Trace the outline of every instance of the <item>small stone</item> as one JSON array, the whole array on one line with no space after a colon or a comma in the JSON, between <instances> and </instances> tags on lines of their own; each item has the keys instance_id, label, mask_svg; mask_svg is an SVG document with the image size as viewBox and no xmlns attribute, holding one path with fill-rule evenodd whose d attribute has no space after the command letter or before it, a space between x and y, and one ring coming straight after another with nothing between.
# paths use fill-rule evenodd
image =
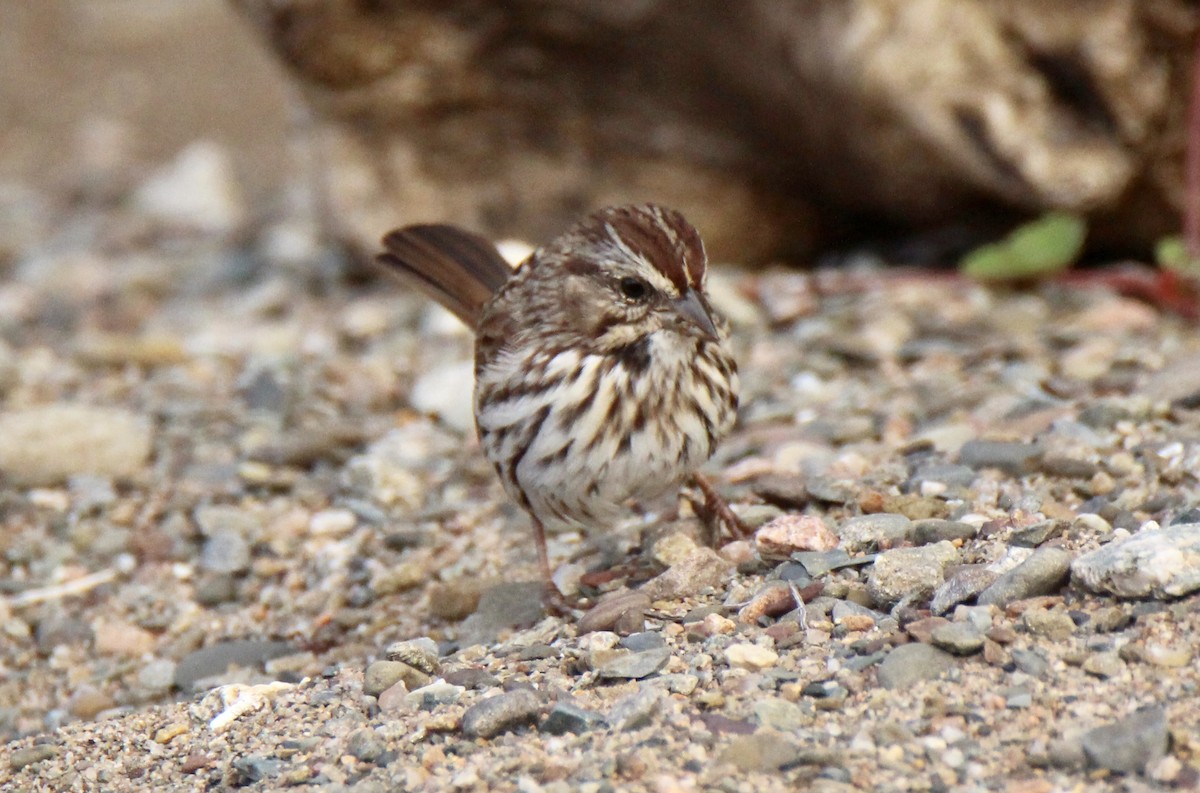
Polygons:
<instances>
[{"instance_id":1,"label":"small stone","mask_svg":"<svg viewBox=\"0 0 1200 793\"><path fill-rule=\"evenodd\" d=\"M672 532L654 542L651 551L651 555L654 560L665 567L669 567L685 560L697 547L696 542L689 536L682 532Z\"/></svg>"},{"instance_id":2,"label":"small stone","mask_svg":"<svg viewBox=\"0 0 1200 793\"><path fill-rule=\"evenodd\" d=\"M409 402L416 411L438 417L448 426L463 434L474 431L474 411L472 394L474 386L474 363L470 360L459 360L431 367L420 374L415 381L409 393Z\"/></svg>"},{"instance_id":3,"label":"small stone","mask_svg":"<svg viewBox=\"0 0 1200 793\"><path fill-rule=\"evenodd\" d=\"M955 666L954 656L927 644L912 643L895 647L879 665L877 672L877 678L881 686L890 690L905 689L921 681L933 679Z\"/></svg>"},{"instance_id":4,"label":"small stone","mask_svg":"<svg viewBox=\"0 0 1200 793\"><path fill-rule=\"evenodd\" d=\"M695 594L706 588L720 586L733 574L735 567L711 548L699 547L683 560L644 584L639 590L652 601L681 599Z\"/></svg>"},{"instance_id":5,"label":"small stone","mask_svg":"<svg viewBox=\"0 0 1200 793\"><path fill-rule=\"evenodd\" d=\"M932 637L933 631L941 627L949 624L949 620L943 617L929 617L910 622L905 625L905 630L911 637L920 642L928 644L932 642Z\"/></svg>"},{"instance_id":6,"label":"small stone","mask_svg":"<svg viewBox=\"0 0 1200 793\"><path fill-rule=\"evenodd\" d=\"M170 659L156 659L146 664L138 673L138 685L148 691L159 693L168 691L173 687L177 668L176 662Z\"/></svg>"},{"instance_id":7,"label":"small stone","mask_svg":"<svg viewBox=\"0 0 1200 793\"><path fill-rule=\"evenodd\" d=\"M963 541L973 538L978 532L977 527L964 522L941 519L926 519L913 522L910 532L914 545L927 545L943 541Z\"/></svg>"},{"instance_id":8,"label":"small stone","mask_svg":"<svg viewBox=\"0 0 1200 793\"><path fill-rule=\"evenodd\" d=\"M988 588L998 577L997 573L978 565L973 565L960 570L935 589L930 602L930 609L933 614L942 615L957 605L973 598Z\"/></svg>"},{"instance_id":9,"label":"small stone","mask_svg":"<svg viewBox=\"0 0 1200 793\"><path fill-rule=\"evenodd\" d=\"M1036 550L1024 561L1002 575L978 595L977 602L981 604L1003 606L1014 601L1058 592L1067 580L1071 570L1072 554L1057 547L1043 547Z\"/></svg>"},{"instance_id":10,"label":"small stone","mask_svg":"<svg viewBox=\"0 0 1200 793\"><path fill-rule=\"evenodd\" d=\"M85 720L91 720L99 713L115 706L116 702L110 695L91 686L85 685L79 689L67 700L66 708L73 716Z\"/></svg>"},{"instance_id":11,"label":"small stone","mask_svg":"<svg viewBox=\"0 0 1200 793\"><path fill-rule=\"evenodd\" d=\"M725 649L725 656L727 663L731 666L756 671L772 667L778 663L779 657L773 650L754 644L742 643L731 645Z\"/></svg>"},{"instance_id":12,"label":"small stone","mask_svg":"<svg viewBox=\"0 0 1200 793\"><path fill-rule=\"evenodd\" d=\"M361 728L351 733L347 740L346 747L346 752L360 761L374 763L387 749L386 743L375 729L369 728Z\"/></svg>"},{"instance_id":13,"label":"small stone","mask_svg":"<svg viewBox=\"0 0 1200 793\"><path fill-rule=\"evenodd\" d=\"M912 528L912 520L901 514L879 513L854 517L847 520L838 527L837 534L840 538L841 547L849 553L869 549L890 547L906 539Z\"/></svg>"},{"instance_id":14,"label":"small stone","mask_svg":"<svg viewBox=\"0 0 1200 793\"><path fill-rule=\"evenodd\" d=\"M951 487L963 488L970 487L976 479L977 474L973 469L963 465L942 463L934 463L920 467L911 477L912 484L917 485L924 482L932 482Z\"/></svg>"},{"instance_id":15,"label":"small stone","mask_svg":"<svg viewBox=\"0 0 1200 793\"><path fill-rule=\"evenodd\" d=\"M641 679L656 673L664 667L671 658L671 650L666 647L639 652L617 651L606 651L602 654L595 654L597 663L593 663L592 667L601 678L616 679Z\"/></svg>"},{"instance_id":16,"label":"small stone","mask_svg":"<svg viewBox=\"0 0 1200 793\"><path fill-rule=\"evenodd\" d=\"M465 644L486 644L507 629L532 626L544 616L544 591L542 581L500 583L488 588L479 595L477 609L462 623L461 638Z\"/></svg>"},{"instance_id":17,"label":"small stone","mask_svg":"<svg viewBox=\"0 0 1200 793\"><path fill-rule=\"evenodd\" d=\"M970 655L981 650L985 640L984 634L974 626L966 623L952 622L933 629L931 636L931 642L935 646L958 655Z\"/></svg>"},{"instance_id":18,"label":"small stone","mask_svg":"<svg viewBox=\"0 0 1200 793\"><path fill-rule=\"evenodd\" d=\"M462 732L466 737L490 739L502 733L516 729L521 726L535 722L543 709L543 702L538 693L530 689L518 689L483 699L465 711L462 720Z\"/></svg>"},{"instance_id":19,"label":"small stone","mask_svg":"<svg viewBox=\"0 0 1200 793\"><path fill-rule=\"evenodd\" d=\"M468 689L475 689L480 690L500 685L500 681L484 668L476 667L469 667L445 672L442 677L446 683Z\"/></svg>"},{"instance_id":20,"label":"small stone","mask_svg":"<svg viewBox=\"0 0 1200 793\"><path fill-rule=\"evenodd\" d=\"M622 620L628 621L630 614L637 620L644 620L645 611L650 607L650 599L644 591L623 591L615 594L605 596L582 616L578 622L577 629L578 634L582 635L597 631L610 631Z\"/></svg>"},{"instance_id":21,"label":"small stone","mask_svg":"<svg viewBox=\"0 0 1200 793\"><path fill-rule=\"evenodd\" d=\"M453 704L460 699L465 690L462 686L454 685L444 682L434 682L413 690L405 695L405 702L410 710L433 710L442 705Z\"/></svg>"},{"instance_id":22,"label":"small stone","mask_svg":"<svg viewBox=\"0 0 1200 793\"><path fill-rule=\"evenodd\" d=\"M803 477L793 475L772 474L759 478L754 485L754 492L769 504L786 509L798 509L804 507L810 499Z\"/></svg>"},{"instance_id":23,"label":"small stone","mask_svg":"<svg viewBox=\"0 0 1200 793\"><path fill-rule=\"evenodd\" d=\"M874 557L860 557L856 559L851 558L845 550L839 549L823 552L802 552L793 555L793 559L804 567L811 578L818 578L831 571L847 566L872 562Z\"/></svg>"},{"instance_id":24,"label":"small stone","mask_svg":"<svg viewBox=\"0 0 1200 793\"><path fill-rule=\"evenodd\" d=\"M1165 710L1157 706L1139 710L1111 724L1088 730L1081 738L1084 755L1091 766L1121 773L1140 773L1163 757L1167 751L1169 739L1168 725Z\"/></svg>"},{"instance_id":25,"label":"small stone","mask_svg":"<svg viewBox=\"0 0 1200 793\"><path fill-rule=\"evenodd\" d=\"M1152 597L1160 599L1180 597L1200 588L1200 523L1174 525L1165 529L1148 529L1110 543L1075 559L1071 566L1072 578L1091 590L1124 598L1141 598Z\"/></svg>"},{"instance_id":26,"label":"small stone","mask_svg":"<svg viewBox=\"0 0 1200 793\"><path fill-rule=\"evenodd\" d=\"M1075 623L1065 611L1056 609L1031 609L1024 612L1021 617L1020 623L1023 628L1031 634L1048 638L1055 641L1061 641L1070 637L1076 629Z\"/></svg>"},{"instance_id":27,"label":"small stone","mask_svg":"<svg viewBox=\"0 0 1200 793\"><path fill-rule=\"evenodd\" d=\"M905 598L926 601L943 582L943 568L957 558L957 553L950 543L943 542L934 545L911 548L892 549L879 554L868 578L868 591L875 603L882 605L893 604Z\"/></svg>"},{"instance_id":28,"label":"small stone","mask_svg":"<svg viewBox=\"0 0 1200 793\"><path fill-rule=\"evenodd\" d=\"M321 536L340 536L348 533L356 526L358 519L354 512L348 509L326 509L313 514L309 521L309 532L314 535Z\"/></svg>"},{"instance_id":29,"label":"small stone","mask_svg":"<svg viewBox=\"0 0 1200 793\"><path fill-rule=\"evenodd\" d=\"M1126 667L1125 663L1115 652L1101 652L1087 657L1082 666L1083 670L1089 674L1104 679L1114 677L1122 673Z\"/></svg>"},{"instance_id":30,"label":"small stone","mask_svg":"<svg viewBox=\"0 0 1200 793\"><path fill-rule=\"evenodd\" d=\"M819 517L806 515L784 515L770 521L755 532L754 539L755 547L762 558L788 558L792 553L810 551L827 551L838 547L838 538Z\"/></svg>"},{"instance_id":31,"label":"small stone","mask_svg":"<svg viewBox=\"0 0 1200 793\"><path fill-rule=\"evenodd\" d=\"M209 607L236 601L238 597L238 586L237 579L229 574L211 574L200 577L195 586L195 600L200 604Z\"/></svg>"},{"instance_id":32,"label":"small stone","mask_svg":"<svg viewBox=\"0 0 1200 793\"><path fill-rule=\"evenodd\" d=\"M959 463L974 469L995 468L1014 476L1019 476L1034 470L1044 453L1041 444L1004 441L974 440L964 443L959 452Z\"/></svg>"},{"instance_id":33,"label":"small stone","mask_svg":"<svg viewBox=\"0 0 1200 793\"><path fill-rule=\"evenodd\" d=\"M417 639L395 642L388 646L385 652L386 660L403 662L428 676L436 676L440 671L440 664L437 644L431 638L423 637Z\"/></svg>"},{"instance_id":34,"label":"small stone","mask_svg":"<svg viewBox=\"0 0 1200 793\"><path fill-rule=\"evenodd\" d=\"M1011 653L1014 663L1019 670L1035 678L1045 677L1049 669L1049 663L1039 651L1014 648Z\"/></svg>"},{"instance_id":35,"label":"small stone","mask_svg":"<svg viewBox=\"0 0 1200 793\"><path fill-rule=\"evenodd\" d=\"M183 657L176 668L175 685L183 691L190 692L197 681L226 674L231 667L246 667L260 665L271 659L294 653L296 649L287 642L252 639L224 641L193 652Z\"/></svg>"},{"instance_id":36,"label":"small stone","mask_svg":"<svg viewBox=\"0 0 1200 793\"><path fill-rule=\"evenodd\" d=\"M136 625L119 621L97 620L94 630L94 646L96 653L104 655L117 655L126 657L137 658L152 652L156 646L157 642L153 634Z\"/></svg>"},{"instance_id":37,"label":"small stone","mask_svg":"<svg viewBox=\"0 0 1200 793\"><path fill-rule=\"evenodd\" d=\"M546 719L539 727L539 731L550 735L579 734L606 727L606 719L600 714L583 708L569 702L559 701L551 710Z\"/></svg>"},{"instance_id":38,"label":"small stone","mask_svg":"<svg viewBox=\"0 0 1200 793\"><path fill-rule=\"evenodd\" d=\"M1189 666L1192 662L1193 654L1191 650L1185 647L1168 647L1154 643L1150 643L1141 649L1140 656L1142 660L1153 665L1168 668L1183 668Z\"/></svg>"},{"instance_id":39,"label":"small stone","mask_svg":"<svg viewBox=\"0 0 1200 793\"><path fill-rule=\"evenodd\" d=\"M1033 694L1031 689L1026 686L1013 686L1004 691L1005 706L1010 709L1021 709L1031 707L1033 703Z\"/></svg>"},{"instance_id":40,"label":"small stone","mask_svg":"<svg viewBox=\"0 0 1200 793\"><path fill-rule=\"evenodd\" d=\"M766 697L754 703L754 713L756 721L762 726L783 731L789 731L803 728L811 719L799 705L778 697Z\"/></svg>"},{"instance_id":41,"label":"small stone","mask_svg":"<svg viewBox=\"0 0 1200 793\"><path fill-rule=\"evenodd\" d=\"M10 768L14 771L20 770L24 768L56 757L59 753L58 747L48 744L39 744L33 746L13 751L10 757Z\"/></svg>"},{"instance_id":42,"label":"small stone","mask_svg":"<svg viewBox=\"0 0 1200 793\"><path fill-rule=\"evenodd\" d=\"M172 161L153 173L136 191L133 201L142 212L170 226L210 233L230 233L242 225L246 217L246 209L229 152L219 144L206 140L198 140L183 148Z\"/></svg>"},{"instance_id":43,"label":"small stone","mask_svg":"<svg viewBox=\"0 0 1200 793\"><path fill-rule=\"evenodd\" d=\"M716 635L723 635L732 633L737 628L737 623L717 613L710 613L703 618L699 623L693 623L693 630L700 635L708 637Z\"/></svg>"},{"instance_id":44,"label":"small stone","mask_svg":"<svg viewBox=\"0 0 1200 793\"><path fill-rule=\"evenodd\" d=\"M755 623L764 616L778 616L794 609L798 606L795 595L791 586L784 582L770 582L753 596L738 612L738 620L744 623Z\"/></svg>"},{"instance_id":45,"label":"small stone","mask_svg":"<svg viewBox=\"0 0 1200 793\"><path fill-rule=\"evenodd\" d=\"M734 737L718 757L718 762L731 764L740 770L752 772L775 772L798 761L801 756L800 748L790 740L771 730L763 730L752 734Z\"/></svg>"},{"instance_id":46,"label":"small stone","mask_svg":"<svg viewBox=\"0 0 1200 793\"><path fill-rule=\"evenodd\" d=\"M666 696L660 688L643 687L637 692L619 699L612 708L609 721L620 730L627 731L639 729L652 723L655 715L662 712L662 704Z\"/></svg>"},{"instance_id":47,"label":"small stone","mask_svg":"<svg viewBox=\"0 0 1200 793\"><path fill-rule=\"evenodd\" d=\"M248 570L251 563L251 547L246 537L237 531L221 529L208 536L202 547L199 562L201 569L218 574L238 574Z\"/></svg>"},{"instance_id":48,"label":"small stone","mask_svg":"<svg viewBox=\"0 0 1200 793\"><path fill-rule=\"evenodd\" d=\"M437 583L430 586L430 612L437 618L452 622L458 622L468 617L478 609L482 594L480 589L475 583L461 580L448 583Z\"/></svg>"},{"instance_id":49,"label":"small stone","mask_svg":"<svg viewBox=\"0 0 1200 793\"><path fill-rule=\"evenodd\" d=\"M9 411L0 413L0 470L10 486L33 487L59 484L76 475L90 475L120 479L130 477L142 470L151 451L152 435L149 421L125 410L62 403Z\"/></svg>"},{"instance_id":50,"label":"small stone","mask_svg":"<svg viewBox=\"0 0 1200 793\"><path fill-rule=\"evenodd\" d=\"M666 643L661 633L654 631L643 631L622 638L619 642L619 646L632 651L637 652L665 647ZM558 657L557 650L553 657Z\"/></svg>"},{"instance_id":51,"label":"small stone","mask_svg":"<svg viewBox=\"0 0 1200 793\"><path fill-rule=\"evenodd\" d=\"M371 663L366 669L364 674L363 691L369 695L377 696L399 682L404 682L405 678L412 679L416 671L407 664L396 661L381 660Z\"/></svg>"}]
</instances>

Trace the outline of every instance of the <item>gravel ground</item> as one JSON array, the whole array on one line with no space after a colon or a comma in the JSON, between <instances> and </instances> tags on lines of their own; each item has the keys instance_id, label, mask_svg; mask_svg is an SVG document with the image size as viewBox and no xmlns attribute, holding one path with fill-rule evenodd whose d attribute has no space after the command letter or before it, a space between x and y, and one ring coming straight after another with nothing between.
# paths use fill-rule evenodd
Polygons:
<instances>
[{"instance_id":1,"label":"gravel ground","mask_svg":"<svg viewBox=\"0 0 1200 793\"><path fill-rule=\"evenodd\" d=\"M695 543L700 527L688 501L644 506L606 536L550 538L560 585L597 605L577 619L542 618L528 520L504 497L469 428L469 337L445 315L384 282L353 286L325 276L327 257L301 220L250 221L220 149L199 145L116 200L83 209L24 185L6 187L0 269L0 782L4 790L479 790L563 791L982 790L1014 791L1191 789L1200 784L1200 676L1195 659L1200 620L1200 339L1194 327L1103 290L995 292L940 279L886 275L872 262L821 276L718 270L714 297L734 322L744 387L740 426L709 468L757 535L715 553Z\"/></svg>"}]
</instances>

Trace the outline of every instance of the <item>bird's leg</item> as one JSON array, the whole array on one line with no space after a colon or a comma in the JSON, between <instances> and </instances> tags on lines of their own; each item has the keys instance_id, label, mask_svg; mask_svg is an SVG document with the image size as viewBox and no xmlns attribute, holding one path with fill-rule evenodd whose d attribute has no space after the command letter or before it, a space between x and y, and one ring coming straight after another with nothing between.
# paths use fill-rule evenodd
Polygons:
<instances>
[{"instance_id":1,"label":"bird's leg","mask_svg":"<svg viewBox=\"0 0 1200 793\"><path fill-rule=\"evenodd\" d=\"M543 583L543 604L548 614L558 616L568 616L572 614L569 602L553 582L543 524L536 516L531 515L538 560Z\"/></svg>"},{"instance_id":2,"label":"bird's leg","mask_svg":"<svg viewBox=\"0 0 1200 793\"><path fill-rule=\"evenodd\" d=\"M703 474L697 472L692 474L692 480L704 497L703 516L706 524L716 523L717 527L710 537L710 544L714 546L720 545L720 526L723 525L729 533L731 540L747 539L752 533L748 526L735 514L726 501L718 492L710 480Z\"/></svg>"}]
</instances>

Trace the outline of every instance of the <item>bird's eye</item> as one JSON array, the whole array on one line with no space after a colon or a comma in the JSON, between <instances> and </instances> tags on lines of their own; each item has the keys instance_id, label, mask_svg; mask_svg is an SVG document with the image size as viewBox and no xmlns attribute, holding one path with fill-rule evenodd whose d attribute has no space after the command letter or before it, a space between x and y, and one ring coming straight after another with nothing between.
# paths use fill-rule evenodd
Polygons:
<instances>
[{"instance_id":1,"label":"bird's eye","mask_svg":"<svg viewBox=\"0 0 1200 793\"><path fill-rule=\"evenodd\" d=\"M624 297L632 301L641 301L649 297L651 290L650 286L644 281L638 278L632 277L626 277L621 279L619 286L621 292Z\"/></svg>"}]
</instances>

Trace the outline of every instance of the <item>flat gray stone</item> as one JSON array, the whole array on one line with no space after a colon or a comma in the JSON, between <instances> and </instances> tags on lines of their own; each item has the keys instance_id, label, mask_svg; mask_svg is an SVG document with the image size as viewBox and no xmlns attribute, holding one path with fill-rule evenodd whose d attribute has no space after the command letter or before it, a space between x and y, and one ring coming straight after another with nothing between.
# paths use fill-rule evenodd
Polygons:
<instances>
[{"instance_id":1,"label":"flat gray stone","mask_svg":"<svg viewBox=\"0 0 1200 793\"><path fill-rule=\"evenodd\" d=\"M1200 588L1200 522L1140 532L1109 544L1075 559L1070 568L1072 579L1090 590L1126 598L1142 598L1151 597L1161 599L1181 597Z\"/></svg>"},{"instance_id":2,"label":"flat gray stone","mask_svg":"<svg viewBox=\"0 0 1200 793\"><path fill-rule=\"evenodd\" d=\"M462 733L468 737L489 739L502 733L536 721L544 707L542 697L535 691L528 689L518 689L484 699L469 708L464 712L462 720Z\"/></svg>"},{"instance_id":3,"label":"flat gray stone","mask_svg":"<svg viewBox=\"0 0 1200 793\"><path fill-rule=\"evenodd\" d=\"M955 665L955 658L950 654L929 645L918 643L910 643L894 648L884 659L879 666L877 673L879 684L889 690L903 689L921 681L934 679Z\"/></svg>"},{"instance_id":4,"label":"flat gray stone","mask_svg":"<svg viewBox=\"0 0 1200 793\"><path fill-rule=\"evenodd\" d=\"M853 517L843 522L836 530L842 548L849 552L889 546L907 538L912 528L912 521L903 514L879 513Z\"/></svg>"},{"instance_id":5,"label":"flat gray stone","mask_svg":"<svg viewBox=\"0 0 1200 793\"><path fill-rule=\"evenodd\" d=\"M1165 755L1168 747L1169 735L1165 710L1161 707L1151 707L1138 710L1116 722L1089 730L1081 738L1084 755L1091 766L1122 773L1139 773Z\"/></svg>"},{"instance_id":6,"label":"flat gray stone","mask_svg":"<svg viewBox=\"0 0 1200 793\"><path fill-rule=\"evenodd\" d=\"M974 469L995 468L1015 476L1034 471L1044 452L1041 444L1006 441L973 440L964 443L959 452L959 463Z\"/></svg>"},{"instance_id":7,"label":"flat gray stone","mask_svg":"<svg viewBox=\"0 0 1200 793\"><path fill-rule=\"evenodd\" d=\"M249 639L226 641L190 653L181 660L175 670L175 685L183 691L190 691L196 681L226 673L231 666L247 667L260 665L268 660L295 652L295 648L287 642Z\"/></svg>"},{"instance_id":8,"label":"flat gray stone","mask_svg":"<svg viewBox=\"0 0 1200 793\"><path fill-rule=\"evenodd\" d=\"M1016 600L1056 593L1066 582L1071 571L1072 554L1057 547L1044 547L1036 550L1024 561L997 579L978 595L978 604L1003 606Z\"/></svg>"},{"instance_id":9,"label":"flat gray stone","mask_svg":"<svg viewBox=\"0 0 1200 793\"><path fill-rule=\"evenodd\" d=\"M639 652L622 653L606 659L596 666L595 670L600 677L611 679L639 679L647 677L661 670L667 663L671 656L670 648L662 647Z\"/></svg>"}]
</instances>

